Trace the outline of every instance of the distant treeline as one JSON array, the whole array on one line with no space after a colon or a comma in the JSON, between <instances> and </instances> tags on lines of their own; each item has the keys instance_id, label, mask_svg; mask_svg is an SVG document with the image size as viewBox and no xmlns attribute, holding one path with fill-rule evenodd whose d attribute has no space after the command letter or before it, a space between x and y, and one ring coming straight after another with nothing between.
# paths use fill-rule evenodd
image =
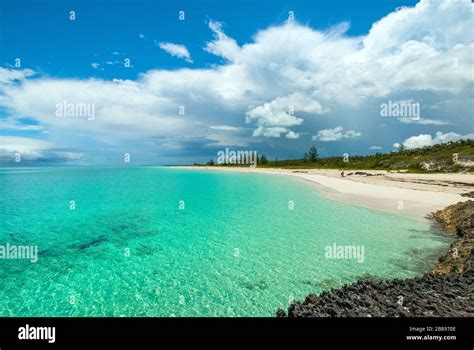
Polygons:
<instances>
[{"instance_id":1,"label":"distant treeline","mask_svg":"<svg viewBox=\"0 0 474 350\"><path fill-rule=\"evenodd\" d=\"M346 154L339 157L335 157L319 158L317 149L314 145L305 153L301 159L290 159L280 160L276 157L275 159L269 159L264 155L258 155L258 167L299 168L346 169L402 170L413 172L445 172L474 171L474 140L462 140L460 141L452 142L414 149L407 149L402 146L398 150L388 153L376 153L372 155L360 156ZM241 165L223 164L218 166L243 166ZM210 160L206 165L215 165L214 161Z\"/></svg>"}]
</instances>

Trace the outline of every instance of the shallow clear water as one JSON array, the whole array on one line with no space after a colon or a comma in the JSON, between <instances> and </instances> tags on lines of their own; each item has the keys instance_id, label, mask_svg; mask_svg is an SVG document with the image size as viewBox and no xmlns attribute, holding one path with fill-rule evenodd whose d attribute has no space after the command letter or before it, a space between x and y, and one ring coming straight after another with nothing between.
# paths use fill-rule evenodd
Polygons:
<instances>
[{"instance_id":1,"label":"shallow clear water","mask_svg":"<svg viewBox=\"0 0 474 350\"><path fill-rule=\"evenodd\" d=\"M351 282L366 274L389 278L414 276L426 270L449 244L449 240L431 229L428 222L414 220L327 200L313 186L298 179L276 175L217 172L149 167L145 168L21 168L0 169L0 245L38 245L40 259L35 263L25 260L0 260L0 316L273 316L278 307L286 307L289 301ZM364 246L365 259L362 264L353 259L326 259L325 246L335 244ZM70 210L70 200L75 200L76 210ZM289 200L294 201L294 210L289 210ZM184 201L184 209L180 209L180 201Z\"/></svg>"}]
</instances>

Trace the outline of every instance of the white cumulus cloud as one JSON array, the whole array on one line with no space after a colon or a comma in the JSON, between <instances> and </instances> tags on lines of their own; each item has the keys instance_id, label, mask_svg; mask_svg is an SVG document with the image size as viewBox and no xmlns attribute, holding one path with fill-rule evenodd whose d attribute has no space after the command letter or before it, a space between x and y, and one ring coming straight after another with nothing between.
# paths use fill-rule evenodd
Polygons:
<instances>
[{"instance_id":1,"label":"white cumulus cloud","mask_svg":"<svg viewBox=\"0 0 474 350\"><path fill-rule=\"evenodd\" d=\"M286 138L291 139L297 139L301 136L300 135L299 133L292 132L294 131L290 131L286 134Z\"/></svg>"},{"instance_id":2,"label":"white cumulus cloud","mask_svg":"<svg viewBox=\"0 0 474 350\"><path fill-rule=\"evenodd\" d=\"M253 133L253 136L262 136L278 137L282 133L288 132L290 127L302 124L303 118L296 117L295 113L302 112L315 115L324 113L328 109L324 109L319 102L304 94L300 93L296 93L283 97L279 97L272 101L251 109L246 114L246 122L249 123L256 120L257 126ZM271 132L279 129L280 132Z\"/></svg>"},{"instance_id":3,"label":"white cumulus cloud","mask_svg":"<svg viewBox=\"0 0 474 350\"><path fill-rule=\"evenodd\" d=\"M343 132L343 127L339 127L328 129L319 130L316 135L315 135L311 138L314 140L326 142L332 141L336 141L340 140L344 138L350 139L354 139L360 137L362 133L354 130L349 130L345 132Z\"/></svg>"},{"instance_id":4,"label":"white cumulus cloud","mask_svg":"<svg viewBox=\"0 0 474 350\"><path fill-rule=\"evenodd\" d=\"M358 138L367 131L346 130L349 118L361 118L360 123L349 125L368 125L365 113L352 113L352 109L381 98L391 98L393 93L411 99L414 93L435 98L449 108L439 111L444 119L420 119L415 127L466 120L458 111L471 109L472 100L468 94L471 86L474 61L472 35L465 35L472 32L472 6L470 1L452 1L422 0L414 7L404 7L376 21L366 35L352 36L347 34L348 24L344 23L325 30L319 30L296 22L287 22L259 30L246 42L239 43L224 32L224 25L215 21L209 21L210 38L204 50L223 59L219 64L193 69L155 69L142 73L135 79L126 79L64 78L38 74L29 69L0 68L0 107L8 120L3 124L16 128L21 118L33 119L40 128L50 130L48 136L61 148L85 142L76 135L87 135L87 139L108 146L128 145L131 141L146 144L155 139L165 140L155 147L165 150L168 145L177 150L177 143L216 143L220 145L230 142L241 145L258 142L267 137L284 139L315 132L322 117L333 120L337 128L320 130L313 138L322 141ZM55 118L55 105L64 102L95 104L95 120ZM191 55L184 45L161 42L159 47L175 57L191 61ZM386 127L385 136L392 142L402 139ZM439 136L430 139L420 137L420 143L434 142ZM179 114L180 107L184 107L185 115ZM231 125L238 129L221 127Z\"/></svg>"},{"instance_id":5,"label":"white cumulus cloud","mask_svg":"<svg viewBox=\"0 0 474 350\"><path fill-rule=\"evenodd\" d=\"M429 134L421 134L417 136L413 136L408 138L401 143L408 149L412 149L450 142L468 139L474 139L474 134L463 135L452 132L445 133L438 131L434 138ZM398 148L400 145L400 143L395 143L392 147Z\"/></svg>"},{"instance_id":6,"label":"white cumulus cloud","mask_svg":"<svg viewBox=\"0 0 474 350\"><path fill-rule=\"evenodd\" d=\"M229 37L223 32L222 27L222 23L215 21L209 21L209 28L213 31L214 35L214 40L206 44L205 50L213 54L232 61L238 61L240 55L241 49L238 45L235 40Z\"/></svg>"},{"instance_id":7,"label":"white cumulus cloud","mask_svg":"<svg viewBox=\"0 0 474 350\"><path fill-rule=\"evenodd\" d=\"M191 59L190 53L184 45L177 44L166 42L159 42L158 46L172 56L183 59L187 62L190 63L194 63Z\"/></svg>"}]
</instances>

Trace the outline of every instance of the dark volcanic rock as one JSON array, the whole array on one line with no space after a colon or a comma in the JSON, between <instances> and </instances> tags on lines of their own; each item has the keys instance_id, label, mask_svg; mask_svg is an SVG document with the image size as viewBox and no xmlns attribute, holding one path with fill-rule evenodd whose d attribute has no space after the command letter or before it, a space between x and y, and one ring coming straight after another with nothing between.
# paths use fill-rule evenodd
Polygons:
<instances>
[{"instance_id":1,"label":"dark volcanic rock","mask_svg":"<svg viewBox=\"0 0 474 350\"><path fill-rule=\"evenodd\" d=\"M421 316L456 317L474 316L474 272L471 271L461 276L439 276L428 274L418 278L403 280L398 279L380 282L361 280L351 285L347 285L339 289L321 293L319 296L310 295L302 302L295 302L289 307L287 315L281 308L277 312L277 316L282 317L401 317Z\"/></svg>"},{"instance_id":2,"label":"dark volcanic rock","mask_svg":"<svg viewBox=\"0 0 474 350\"><path fill-rule=\"evenodd\" d=\"M432 272L416 278L401 280L381 281L366 279L362 279L350 285L345 285L339 289L324 292L317 296L312 294L307 296L303 302L294 302L288 309L287 313L281 309L277 310L277 317L410 317L414 316L439 317L474 317L474 274L473 267L474 201L469 200L448 207L433 214L447 232L459 238L450 247L448 251L439 261Z\"/></svg>"},{"instance_id":3,"label":"dark volcanic rock","mask_svg":"<svg viewBox=\"0 0 474 350\"><path fill-rule=\"evenodd\" d=\"M458 238L450 247L448 251L444 256L440 258L437 264L433 270L433 273L438 275L455 274L461 274L472 269L474 265L473 251L474 245L474 201L471 200L458 203L432 214L443 226L444 230Z\"/></svg>"},{"instance_id":4,"label":"dark volcanic rock","mask_svg":"<svg viewBox=\"0 0 474 350\"><path fill-rule=\"evenodd\" d=\"M469 192L461 194L461 196L465 197L474 198L474 191L470 191L472 192Z\"/></svg>"},{"instance_id":5,"label":"dark volcanic rock","mask_svg":"<svg viewBox=\"0 0 474 350\"><path fill-rule=\"evenodd\" d=\"M462 202L449 206L446 208L433 213L434 218L439 221L442 225L444 230L451 234L461 237L468 236L472 237L474 234L474 201L468 200L469 201Z\"/></svg>"}]
</instances>

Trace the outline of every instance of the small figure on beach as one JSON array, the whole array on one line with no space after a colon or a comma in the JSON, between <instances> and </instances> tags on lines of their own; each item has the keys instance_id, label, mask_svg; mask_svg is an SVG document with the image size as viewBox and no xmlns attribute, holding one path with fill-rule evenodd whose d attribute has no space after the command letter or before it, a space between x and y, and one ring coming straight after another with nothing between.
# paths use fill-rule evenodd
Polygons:
<instances>
[{"instance_id":1,"label":"small figure on beach","mask_svg":"<svg viewBox=\"0 0 474 350\"><path fill-rule=\"evenodd\" d=\"M346 176L344 175L344 171L340 171L342 172L340 173L341 177L342 177Z\"/></svg>"}]
</instances>

